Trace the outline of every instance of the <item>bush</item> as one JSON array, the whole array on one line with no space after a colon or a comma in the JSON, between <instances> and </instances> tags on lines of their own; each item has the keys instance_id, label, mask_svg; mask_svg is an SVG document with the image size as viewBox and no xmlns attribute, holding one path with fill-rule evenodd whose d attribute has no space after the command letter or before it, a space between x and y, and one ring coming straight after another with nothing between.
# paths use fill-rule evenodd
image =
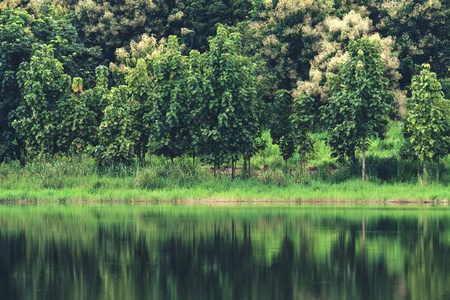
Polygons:
<instances>
[{"instance_id":1,"label":"bush","mask_svg":"<svg viewBox=\"0 0 450 300\"><path fill-rule=\"evenodd\" d=\"M272 184L283 187L288 185L289 180L289 176L280 169L274 169L276 170L268 169L270 170L263 171L261 175L261 181L266 185Z\"/></svg>"},{"instance_id":2,"label":"bush","mask_svg":"<svg viewBox=\"0 0 450 300\"><path fill-rule=\"evenodd\" d=\"M393 157L385 158L374 156L368 156L366 160L366 171L368 176L374 177L379 179L385 182L392 181L396 180L398 167L398 159Z\"/></svg>"}]
</instances>

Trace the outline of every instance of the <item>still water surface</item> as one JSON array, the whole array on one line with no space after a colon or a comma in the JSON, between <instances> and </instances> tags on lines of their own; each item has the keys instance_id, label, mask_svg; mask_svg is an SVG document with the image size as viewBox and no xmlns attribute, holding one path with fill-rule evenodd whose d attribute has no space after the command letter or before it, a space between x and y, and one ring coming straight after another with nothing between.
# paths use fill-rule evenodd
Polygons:
<instances>
[{"instance_id":1,"label":"still water surface","mask_svg":"<svg viewBox=\"0 0 450 300\"><path fill-rule=\"evenodd\" d=\"M450 209L444 206L434 207L350 206L257 205L214 206L196 205L103 204L87 205L48 205L0 205L0 299L7 299L384 299L450 299Z\"/></svg>"}]
</instances>

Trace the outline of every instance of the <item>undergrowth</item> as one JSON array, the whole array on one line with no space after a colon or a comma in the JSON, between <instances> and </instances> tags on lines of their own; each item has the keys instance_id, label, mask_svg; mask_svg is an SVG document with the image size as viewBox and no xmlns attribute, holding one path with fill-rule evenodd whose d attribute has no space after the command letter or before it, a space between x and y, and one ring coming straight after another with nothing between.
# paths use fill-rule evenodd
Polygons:
<instances>
[{"instance_id":1,"label":"undergrowth","mask_svg":"<svg viewBox=\"0 0 450 300\"><path fill-rule=\"evenodd\" d=\"M204 197L208 197L208 192L217 191L226 195L228 189L232 189L238 186L248 189L252 187L269 187L289 189L296 186L301 186L312 189L320 183L326 185L329 190L332 185L350 182L359 182L361 177L361 159L342 165L330 157L330 150L324 141L325 133L313 133L316 143L314 152L307 155L306 159L297 153L288 161L287 170L277 145L272 145L269 132L265 132L264 137L268 145L251 159L251 174L249 179L248 171L244 172L242 159L237 164L236 178L232 180L229 166L224 166L214 174L210 167L197 159L193 162L189 156L176 158L173 163L167 158L156 156L149 156L144 164L136 163L132 165L117 164L106 166L98 166L92 158L86 155L70 156L59 155L51 158L40 157L26 160L23 165L15 161L0 164L0 189L21 191L33 189L51 189L55 190L72 189L86 189L90 194L103 193L109 190L175 191L181 189L194 190L199 188L205 191ZM420 185L421 178L417 176L417 162L411 159L401 159L399 154L403 142L399 123L393 122L384 140L378 139L370 139L366 162L366 175L371 183L380 185L389 184L401 184ZM445 157L440 163L440 186L447 187L450 183L450 157ZM427 162L427 178L430 185L436 185L437 163ZM26 197L22 193L19 197Z\"/></svg>"}]
</instances>

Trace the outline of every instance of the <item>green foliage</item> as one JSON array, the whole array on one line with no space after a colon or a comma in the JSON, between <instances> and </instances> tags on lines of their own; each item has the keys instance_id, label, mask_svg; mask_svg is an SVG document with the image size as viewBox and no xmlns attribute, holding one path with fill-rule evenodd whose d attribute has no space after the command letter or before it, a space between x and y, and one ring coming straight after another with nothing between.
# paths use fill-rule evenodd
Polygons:
<instances>
[{"instance_id":1,"label":"green foliage","mask_svg":"<svg viewBox=\"0 0 450 300\"><path fill-rule=\"evenodd\" d=\"M14 118L14 113L20 105L21 95L17 80L17 74L20 64L29 60L33 53L32 45L43 44L53 45L53 54L56 59L61 62L64 68L64 72L74 76L78 74L83 76L86 81L89 77L89 70L93 67L91 58L96 57L96 51L87 48L79 42L78 34L72 24L71 15L60 6L49 5L45 3L34 4L33 9L24 9L25 5L7 5L6 9L0 11L0 100L0 126L4 129L0 134L0 162L6 157L15 158L22 158L24 142L18 135L11 125Z\"/></svg>"},{"instance_id":2,"label":"green foliage","mask_svg":"<svg viewBox=\"0 0 450 300\"><path fill-rule=\"evenodd\" d=\"M154 148L150 150L159 155L164 155L172 159L183 154L190 147L189 135L190 131L187 125L187 121L189 113L186 103L185 72L185 59L181 54L176 36L169 36L167 51L155 57L152 62L153 76L155 86L152 92L153 102L152 112L146 116L151 127L151 140L154 144Z\"/></svg>"},{"instance_id":3,"label":"green foliage","mask_svg":"<svg viewBox=\"0 0 450 300\"><path fill-rule=\"evenodd\" d=\"M332 96L329 102L322 110L322 119L329 129L327 140L333 150L333 154L342 161L346 158L355 159L355 148L366 149L365 139L374 135L383 136L385 128L388 123L389 117L393 109L393 95L387 91L388 84L387 80L383 75L383 67L380 57L380 45L364 38L349 43L350 59L339 66L339 74L329 78Z\"/></svg>"},{"instance_id":4,"label":"green foliage","mask_svg":"<svg viewBox=\"0 0 450 300\"><path fill-rule=\"evenodd\" d=\"M405 124L405 135L408 136L416 155L424 159L429 159L436 155L444 156L449 153L448 146L448 142L450 125L448 117L449 106L448 101L444 99L441 89L441 85L436 78L436 74L430 71L430 65L424 65L420 75L413 77L411 86L412 96L408 101L408 107L409 109Z\"/></svg>"},{"instance_id":5,"label":"green foliage","mask_svg":"<svg viewBox=\"0 0 450 300\"><path fill-rule=\"evenodd\" d=\"M436 71L439 77L449 77L449 53L450 41L448 37L449 27L448 16L450 13L450 4L448 1L436 0L432 1L420 0L403 0L399 1L387 0L380 5L380 21L378 25L379 31L384 35L397 36L396 44L399 50L399 57L401 61L401 65L400 69L403 76L403 86L409 85L414 74L416 74L416 66L420 68L420 64L429 63L432 69Z\"/></svg>"},{"instance_id":6,"label":"green foliage","mask_svg":"<svg viewBox=\"0 0 450 300\"><path fill-rule=\"evenodd\" d=\"M279 145L282 156L285 161L292 157L295 151L300 147L300 151L303 153L312 151L313 145L313 141L308 135L309 128L312 123L312 106L313 98L304 95L297 98L293 101L287 90L281 90L277 92L272 109L273 117L271 124L271 136L274 142Z\"/></svg>"},{"instance_id":7,"label":"green foliage","mask_svg":"<svg viewBox=\"0 0 450 300\"><path fill-rule=\"evenodd\" d=\"M135 101L137 106L136 111L136 123L137 127L136 130L140 132L140 136L136 144L136 153L141 160L145 160L145 155L147 151L147 146L151 132L151 128L148 122L145 122L146 115L152 111L153 107L152 94L151 96L152 88L152 82L147 70L147 65L143 59L139 59L135 68L131 69L126 79L129 93L132 101Z\"/></svg>"},{"instance_id":8,"label":"green foliage","mask_svg":"<svg viewBox=\"0 0 450 300\"><path fill-rule=\"evenodd\" d=\"M207 54L201 54L197 50L192 50L187 61L188 66L185 72L185 89L186 96L184 105L187 110L185 116L186 127L189 131L190 146L194 157L197 152L201 151L202 143L203 140L201 128L202 124L201 106L208 102L213 95L213 91L208 76Z\"/></svg>"},{"instance_id":9,"label":"green foliage","mask_svg":"<svg viewBox=\"0 0 450 300\"><path fill-rule=\"evenodd\" d=\"M63 116L63 120L58 124L59 131L63 133L62 136L63 144L68 145L69 149L69 152L74 152L89 151L96 142L98 124L95 112L90 104L90 94L85 94L84 92L81 78L75 77L73 80L72 87L73 95L67 98L59 108L58 113Z\"/></svg>"},{"instance_id":10,"label":"green foliage","mask_svg":"<svg viewBox=\"0 0 450 300\"><path fill-rule=\"evenodd\" d=\"M85 44L91 47L102 49L102 55L99 61L104 64L113 60L116 48L121 47L128 43L134 38L145 33L149 33L150 29L159 34L163 33L161 26L167 24L167 4L163 1L157 1L157 5L151 1L141 1L133 0L125 2L121 1L105 1L97 2L84 0L78 2L75 6L75 12L76 22L82 34L82 38Z\"/></svg>"},{"instance_id":11,"label":"green foliage","mask_svg":"<svg viewBox=\"0 0 450 300\"><path fill-rule=\"evenodd\" d=\"M251 157L257 148L257 139L260 135L260 129L258 119L258 103L256 99L255 83L256 79L252 71L253 66L249 59L241 55L241 42L239 34L233 34L229 36L225 28L218 28L216 37L210 41L210 50L208 56L208 81L213 92L210 98L199 104L201 119L202 144L201 151L207 161L218 166L233 159L237 161L238 155L246 155Z\"/></svg>"},{"instance_id":12,"label":"green foliage","mask_svg":"<svg viewBox=\"0 0 450 300\"><path fill-rule=\"evenodd\" d=\"M450 153L450 121L449 117L450 109L450 105L449 101L445 99L441 90L441 85L437 79L436 74L430 71L430 65L424 63L423 68L419 76L414 76L411 85L412 96L408 101L407 106L409 110L404 125L404 133L405 137L410 143L415 155L423 160L442 157ZM422 177L425 184L426 173ZM424 174L425 172L425 163L424 165Z\"/></svg>"},{"instance_id":13,"label":"green foliage","mask_svg":"<svg viewBox=\"0 0 450 300\"><path fill-rule=\"evenodd\" d=\"M18 80L23 98L22 102L15 112L17 119L13 122L13 126L17 132L25 139L25 148L31 155L35 155L40 152L54 154L67 149L69 146L65 141L60 125L62 124L65 117L60 109L70 97L71 80L69 75L64 74L64 70L62 65L54 56L52 47L47 45L38 45L30 63L25 63L21 65L21 69L18 73Z\"/></svg>"},{"instance_id":14,"label":"green foliage","mask_svg":"<svg viewBox=\"0 0 450 300\"><path fill-rule=\"evenodd\" d=\"M215 36L217 24L226 25L234 25L239 21L244 21L251 8L251 2L244 0L234 0L228 1L220 0L216 1L198 0L191 0L186 2L185 6L182 10L184 14L182 24L193 32L193 39L191 43L186 44L191 48L203 50L207 50L208 44L208 37Z\"/></svg>"},{"instance_id":15,"label":"green foliage","mask_svg":"<svg viewBox=\"0 0 450 300\"><path fill-rule=\"evenodd\" d=\"M21 153L21 142L11 125L12 118L11 112L19 106L20 92L16 79L16 72L24 57L28 57L31 50L32 38L32 33L28 27L31 22L30 16L25 12L8 9L0 12L0 110L0 128L3 128L0 132L0 162L4 160L6 157L19 158Z\"/></svg>"},{"instance_id":16,"label":"green foliage","mask_svg":"<svg viewBox=\"0 0 450 300\"><path fill-rule=\"evenodd\" d=\"M136 110L138 109L138 104L135 100L130 99L128 91L126 86L120 86L118 87L113 87L110 92L105 96L109 104L104 111L103 119L100 125L98 134L99 136L99 144L93 149L93 153L100 164L105 165L117 163L131 164L135 158L135 145L139 138L140 134L137 130Z\"/></svg>"}]
</instances>

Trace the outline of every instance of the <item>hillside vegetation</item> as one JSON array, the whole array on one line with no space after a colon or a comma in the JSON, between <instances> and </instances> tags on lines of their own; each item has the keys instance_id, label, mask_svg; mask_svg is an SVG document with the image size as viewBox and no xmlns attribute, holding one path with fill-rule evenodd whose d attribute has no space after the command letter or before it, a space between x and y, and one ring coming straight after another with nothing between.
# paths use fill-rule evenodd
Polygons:
<instances>
[{"instance_id":1,"label":"hillside vegetation","mask_svg":"<svg viewBox=\"0 0 450 300\"><path fill-rule=\"evenodd\" d=\"M363 179L378 183L416 183L419 179L423 185L449 183L450 123L450 56L450 28L446 19L450 12L450 4L445 1L321 1L287 0L175 1L7 0L0 3L0 158L3 189L17 188L16 180L44 188L63 188L80 186L82 180L99 182L99 186L125 184L129 188L166 189L231 177L280 186L307 185L322 180L328 184ZM114 183L117 176L127 180Z\"/></svg>"}]
</instances>

